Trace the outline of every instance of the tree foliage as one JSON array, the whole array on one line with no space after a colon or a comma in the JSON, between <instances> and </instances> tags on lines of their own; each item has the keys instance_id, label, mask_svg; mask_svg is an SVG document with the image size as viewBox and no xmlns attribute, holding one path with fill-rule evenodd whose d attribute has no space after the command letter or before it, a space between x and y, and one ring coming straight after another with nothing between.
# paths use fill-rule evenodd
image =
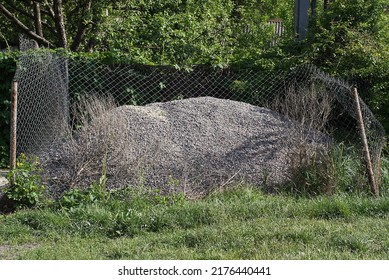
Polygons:
<instances>
[{"instance_id":1,"label":"tree foliage","mask_svg":"<svg viewBox=\"0 0 389 280\"><path fill-rule=\"evenodd\" d=\"M11 82L15 72L16 66L16 61L15 63L16 55L13 53L0 53L0 117L0 167L8 166L9 160L9 148L10 131L9 127L10 123L10 100Z\"/></svg>"},{"instance_id":2,"label":"tree foliage","mask_svg":"<svg viewBox=\"0 0 389 280\"><path fill-rule=\"evenodd\" d=\"M319 10L316 17L311 19L310 34L305 45L306 56L308 61L337 76L347 78L358 86L363 97L379 117L387 129L389 129L389 119L388 115L389 101L387 94L389 90L389 8L386 0L335 0L329 2L326 9Z\"/></svg>"},{"instance_id":3,"label":"tree foliage","mask_svg":"<svg viewBox=\"0 0 389 280\"><path fill-rule=\"evenodd\" d=\"M20 32L37 41L40 45L48 47L70 49L74 51L91 48L93 44L92 42L101 21L100 19L105 19L101 15L104 8L110 1L79 0L75 1L50 0L30 1L24 1L9 0L5 1L0 1L0 8L1 18L3 22L0 26L2 32L10 35L14 37L15 33ZM13 34L6 30L11 29Z\"/></svg>"},{"instance_id":4,"label":"tree foliage","mask_svg":"<svg viewBox=\"0 0 389 280\"><path fill-rule=\"evenodd\" d=\"M312 0L310 5L317 7L311 10L311 20L307 39L303 41L295 41L293 24L294 0L119 0L115 1L79 0L70 1L54 0L25 1L11 0L0 0L0 49L10 45L17 45L17 34L22 33L37 40L40 45L55 48L64 48L72 51L92 53L92 57L105 58L120 58L124 56L132 62L148 64L159 64L182 65L205 64L221 66L229 65L266 68L287 67L303 62L312 63L335 75L350 78L357 83L369 104L379 114L389 129L389 118L386 112L389 107L389 98L386 94L389 90L389 6L385 0ZM275 37L274 27L268 23L270 19L280 18L283 22L284 34L282 38Z\"/></svg>"},{"instance_id":5,"label":"tree foliage","mask_svg":"<svg viewBox=\"0 0 389 280\"><path fill-rule=\"evenodd\" d=\"M135 0L101 1L86 0L66 1L57 0L25 1L0 1L0 13L3 20L0 24L0 31L15 40L16 30L34 39L41 45L78 51L101 51L122 52L137 58L141 62L164 64L228 63L239 57L252 57L252 54L260 53L268 48L274 35L274 28L266 22L272 18L282 18L291 35L293 2L285 0L202 0Z\"/></svg>"}]
</instances>

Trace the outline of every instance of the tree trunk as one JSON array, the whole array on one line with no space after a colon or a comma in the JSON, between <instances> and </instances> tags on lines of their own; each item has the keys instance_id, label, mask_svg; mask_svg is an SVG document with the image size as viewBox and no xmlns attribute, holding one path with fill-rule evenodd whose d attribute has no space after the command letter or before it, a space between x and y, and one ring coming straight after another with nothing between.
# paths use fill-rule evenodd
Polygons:
<instances>
[{"instance_id":1,"label":"tree trunk","mask_svg":"<svg viewBox=\"0 0 389 280\"><path fill-rule=\"evenodd\" d=\"M88 26L85 23L83 19L85 19L87 14L91 12L92 0L89 0L85 2L85 3L82 10L82 16L80 20L78 25L77 32L74 38L70 48L73 51L77 51L79 48L85 36L86 30Z\"/></svg>"},{"instance_id":2,"label":"tree trunk","mask_svg":"<svg viewBox=\"0 0 389 280\"><path fill-rule=\"evenodd\" d=\"M47 45L45 46L50 46L51 44L50 42L30 29L24 24L12 13L2 4L0 2L0 12L7 18L12 22L13 22L18 29L23 33L27 35L30 38L36 41L40 44Z\"/></svg>"},{"instance_id":3,"label":"tree trunk","mask_svg":"<svg viewBox=\"0 0 389 280\"><path fill-rule=\"evenodd\" d=\"M62 0L55 0L54 3L54 7L55 23L58 35L58 38L60 47L67 49L68 47L67 39L66 35L65 24L64 20L62 4Z\"/></svg>"},{"instance_id":4,"label":"tree trunk","mask_svg":"<svg viewBox=\"0 0 389 280\"><path fill-rule=\"evenodd\" d=\"M35 28L36 32L39 36L43 37L42 25L41 16L40 6L39 2L34 2L34 10Z\"/></svg>"}]
</instances>

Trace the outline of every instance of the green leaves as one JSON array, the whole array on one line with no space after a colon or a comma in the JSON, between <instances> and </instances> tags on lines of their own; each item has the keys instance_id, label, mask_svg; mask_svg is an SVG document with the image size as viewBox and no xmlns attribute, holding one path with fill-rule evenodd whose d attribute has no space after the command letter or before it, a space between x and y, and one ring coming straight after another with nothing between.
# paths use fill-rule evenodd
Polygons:
<instances>
[{"instance_id":1,"label":"green leaves","mask_svg":"<svg viewBox=\"0 0 389 280\"><path fill-rule=\"evenodd\" d=\"M309 61L329 73L349 80L357 85L362 96L376 114L387 130L389 129L388 108L389 99L387 95L389 88L388 82L389 76L388 70L389 60L389 18L385 9L387 9L387 1L381 0L374 1L362 0L338 0L332 2L327 10L318 10L317 16L311 20L310 33L306 42L305 55Z\"/></svg>"},{"instance_id":2,"label":"green leaves","mask_svg":"<svg viewBox=\"0 0 389 280\"><path fill-rule=\"evenodd\" d=\"M12 79L16 69L16 63L15 61L17 56L17 52L0 52L0 112L0 167L6 167L9 162L9 134L10 112L10 102L11 96L10 92Z\"/></svg>"},{"instance_id":3,"label":"green leaves","mask_svg":"<svg viewBox=\"0 0 389 280\"><path fill-rule=\"evenodd\" d=\"M83 189L75 188L68 191L59 199L58 203L61 208L70 210L71 211L77 208L83 207L105 200L107 193L101 189L99 184L92 184L88 189Z\"/></svg>"},{"instance_id":4,"label":"green leaves","mask_svg":"<svg viewBox=\"0 0 389 280\"><path fill-rule=\"evenodd\" d=\"M43 203L45 192L45 188L41 181L41 170L39 167L39 161L35 158L30 158L22 154L18 159L17 165L15 169L11 170L7 175L8 181L13 182L13 184L4 191L5 195L13 202L15 208L30 207L38 206Z\"/></svg>"},{"instance_id":5,"label":"green leaves","mask_svg":"<svg viewBox=\"0 0 389 280\"><path fill-rule=\"evenodd\" d=\"M126 53L135 60L155 64L185 65L202 64L228 64L237 60L242 56L251 57L264 47L269 48L273 35L273 30L267 23L268 18L285 16L285 26L290 29L293 8L288 1L278 1L277 5L273 5L273 1L244 1L246 2L228 0L184 1L158 0L156 1L121 1L117 4L110 7L110 17L105 22L98 39L100 51L113 50Z\"/></svg>"}]
</instances>

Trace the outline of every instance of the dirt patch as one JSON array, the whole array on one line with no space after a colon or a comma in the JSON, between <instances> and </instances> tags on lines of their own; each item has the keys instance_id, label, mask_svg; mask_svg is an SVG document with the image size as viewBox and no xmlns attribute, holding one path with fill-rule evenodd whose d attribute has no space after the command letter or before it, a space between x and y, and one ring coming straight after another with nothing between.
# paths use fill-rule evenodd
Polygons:
<instances>
[{"instance_id":1,"label":"dirt patch","mask_svg":"<svg viewBox=\"0 0 389 280\"><path fill-rule=\"evenodd\" d=\"M31 250L36 248L40 245L34 244L12 245L4 244L2 245L0 245L0 259L3 260L13 260L18 259L21 253L25 251Z\"/></svg>"}]
</instances>

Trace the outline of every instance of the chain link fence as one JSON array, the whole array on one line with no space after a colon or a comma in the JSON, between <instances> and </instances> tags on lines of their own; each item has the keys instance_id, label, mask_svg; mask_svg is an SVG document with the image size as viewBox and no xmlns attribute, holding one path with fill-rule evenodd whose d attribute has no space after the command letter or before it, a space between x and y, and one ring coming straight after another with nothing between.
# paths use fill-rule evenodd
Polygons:
<instances>
[{"instance_id":1,"label":"chain link fence","mask_svg":"<svg viewBox=\"0 0 389 280\"><path fill-rule=\"evenodd\" d=\"M21 53L14 79L18 82L18 105L17 128L17 153L36 154L39 150L44 149L50 146L58 132L58 124L62 125L68 121L69 114L68 110L69 102L69 98L68 94L69 90L67 59L58 55L51 53L47 50L36 50L36 45L35 41L23 39L21 36L20 45L20 49Z\"/></svg>"},{"instance_id":2,"label":"chain link fence","mask_svg":"<svg viewBox=\"0 0 389 280\"><path fill-rule=\"evenodd\" d=\"M287 71L282 70L262 71L250 69L218 69L202 66L181 69L169 66L157 66L116 64L105 64L88 59L72 58L44 49L35 50L33 41L21 40L21 53L15 78L19 84L17 136L17 154L24 153L38 155L43 151L53 148L52 145L67 126L76 129L79 122L77 111L71 109L80 99L90 96L112 97L118 105L138 105L207 96L238 101L269 108L287 114L281 105L290 102L295 108L300 106L296 100L303 100L307 89L314 87L319 88L333 100L329 114L321 128L337 141L343 141L360 147L355 105L351 92L351 85L344 81L330 76L311 65L303 65ZM377 182L379 180L380 158L382 149L385 143L385 133L382 126L364 102L360 100L363 117ZM320 106L324 96L316 96L315 106ZM297 114L287 116L293 119ZM300 111L309 109L301 107ZM293 97L290 92L297 94Z\"/></svg>"}]
</instances>

